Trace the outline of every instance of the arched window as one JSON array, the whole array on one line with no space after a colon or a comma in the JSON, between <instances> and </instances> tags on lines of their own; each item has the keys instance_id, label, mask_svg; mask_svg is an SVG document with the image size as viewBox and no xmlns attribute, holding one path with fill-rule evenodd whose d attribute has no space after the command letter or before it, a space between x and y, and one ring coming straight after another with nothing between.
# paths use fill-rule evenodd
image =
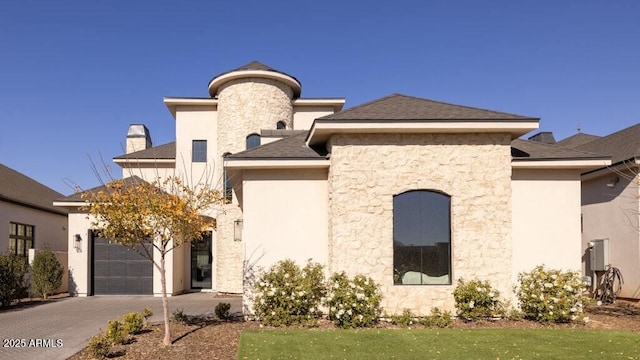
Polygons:
<instances>
[{"instance_id":1,"label":"arched window","mask_svg":"<svg viewBox=\"0 0 640 360\"><path fill-rule=\"evenodd\" d=\"M394 271L394 285L451 284L451 223L450 196L440 192L425 190L413 190L396 195L393 199L393 233Z\"/></svg>"},{"instance_id":2,"label":"arched window","mask_svg":"<svg viewBox=\"0 0 640 360\"><path fill-rule=\"evenodd\" d=\"M246 137L246 149L248 150L258 146L260 146L260 135L256 134L251 134Z\"/></svg>"},{"instance_id":3,"label":"arched window","mask_svg":"<svg viewBox=\"0 0 640 360\"><path fill-rule=\"evenodd\" d=\"M276 125L276 129L282 130L286 129L286 123L283 121L278 121Z\"/></svg>"}]
</instances>

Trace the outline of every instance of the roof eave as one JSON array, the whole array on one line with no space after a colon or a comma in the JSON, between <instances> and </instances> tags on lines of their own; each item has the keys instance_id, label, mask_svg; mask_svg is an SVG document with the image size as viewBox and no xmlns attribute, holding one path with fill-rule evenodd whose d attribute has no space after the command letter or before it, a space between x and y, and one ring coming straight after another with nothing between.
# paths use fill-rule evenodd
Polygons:
<instances>
[{"instance_id":1,"label":"roof eave","mask_svg":"<svg viewBox=\"0 0 640 360\"><path fill-rule=\"evenodd\" d=\"M610 159L600 158L591 158L587 159L583 158L566 158L546 159L542 158L538 159L523 158L525 159L514 158L511 163L513 169L574 169L582 171L587 171L611 165Z\"/></svg>"},{"instance_id":2,"label":"roof eave","mask_svg":"<svg viewBox=\"0 0 640 360\"><path fill-rule=\"evenodd\" d=\"M293 100L292 103L294 107L332 107L333 111L336 112L341 111L346 101L345 98L299 98Z\"/></svg>"},{"instance_id":3,"label":"roof eave","mask_svg":"<svg viewBox=\"0 0 640 360\"><path fill-rule=\"evenodd\" d=\"M224 159L224 167L228 169L240 170L243 169L299 169L322 168L328 168L331 162L327 159L306 159L302 158L296 159L286 158L261 159L251 158L241 159L236 158L232 159Z\"/></svg>"},{"instance_id":4,"label":"roof eave","mask_svg":"<svg viewBox=\"0 0 640 360\"><path fill-rule=\"evenodd\" d=\"M140 159L114 158L112 161L122 167L133 164L139 165L142 164L156 165L155 164L171 165L175 166L175 159Z\"/></svg>"},{"instance_id":5,"label":"roof eave","mask_svg":"<svg viewBox=\"0 0 640 360\"><path fill-rule=\"evenodd\" d=\"M163 101L171 113L174 119L176 118L177 106L209 106L216 107L218 104L218 99L214 98L189 98L167 97L163 97Z\"/></svg>"},{"instance_id":6,"label":"roof eave","mask_svg":"<svg viewBox=\"0 0 640 360\"><path fill-rule=\"evenodd\" d=\"M293 98L298 98L301 93L301 85L298 80L291 76L277 71L261 70L239 70L226 73L218 76L211 80L208 86L209 92L212 98L215 97L220 86L225 83L232 80L250 78L265 78L280 81L293 89Z\"/></svg>"},{"instance_id":7,"label":"roof eave","mask_svg":"<svg viewBox=\"0 0 640 360\"><path fill-rule=\"evenodd\" d=\"M607 166L602 167L588 170L581 174L581 180L588 180L604 175L610 175L611 173L622 172L620 171L630 170L637 173L640 166L640 159L632 158L614 163Z\"/></svg>"},{"instance_id":8,"label":"roof eave","mask_svg":"<svg viewBox=\"0 0 640 360\"><path fill-rule=\"evenodd\" d=\"M338 133L451 133L510 133L512 140L538 128L540 119L496 120L372 120L344 120L316 119L312 125L306 140L307 147L325 143L331 135Z\"/></svg>"}]
</instances>

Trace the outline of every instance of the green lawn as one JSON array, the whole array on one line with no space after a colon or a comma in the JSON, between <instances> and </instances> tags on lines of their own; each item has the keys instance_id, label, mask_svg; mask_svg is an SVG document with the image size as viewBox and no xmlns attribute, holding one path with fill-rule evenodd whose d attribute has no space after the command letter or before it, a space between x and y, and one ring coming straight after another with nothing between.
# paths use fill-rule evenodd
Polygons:
<instances>
[{"instance_id":1,"label":"green lawn","mask_svg":"<svg viewBox=\"0 0 640 360\"><path fill-rule=\"evenodd\" d=\"M417 359L564 359L640 359L640 334L623 331L553 329L514 330L510 329L375 329L353 330L327 330L313 329L290 330L275 330L249 331L241 333L238 359Z\"/></svg>"}]
</instances>

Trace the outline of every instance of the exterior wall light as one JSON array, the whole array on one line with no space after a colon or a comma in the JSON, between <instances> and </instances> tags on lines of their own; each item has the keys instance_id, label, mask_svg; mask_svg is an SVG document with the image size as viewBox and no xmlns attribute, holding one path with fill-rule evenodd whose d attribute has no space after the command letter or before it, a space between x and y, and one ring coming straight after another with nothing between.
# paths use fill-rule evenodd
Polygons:
<instances>
[{"instance_id":1,"label":"exterior wall light","mask_svg":"<svg viewBox=\"0 0 640 360\"><path fill-rule=\"evenodd\" d=\"M607 186L608 187L612 188L616 186L616 185L620 180L618 176L615 176L608 181Z\"/></svg>"},{"instance_id":2,"label":"exterior wall light","mask_svg":"<svg viewBox=\"0 0 640 360\"><path fill-rule=\"evenodd\" d=\"M242 237L243 221L242 219L239 219L234 221L234 241L238 242L241 241L242 241Z\"/></svg>"},{"instance_id":3,"label":"exterior wall light","mask_svg":"<svg viewBox=\"0 0 640 360\"><path fill-rule=\"evenodd\" d=\"M77 252L81 252L81 250L82 238L80 234L75 234L74 241L74 248L75 248Z\"/></svg>"}]
</instances>

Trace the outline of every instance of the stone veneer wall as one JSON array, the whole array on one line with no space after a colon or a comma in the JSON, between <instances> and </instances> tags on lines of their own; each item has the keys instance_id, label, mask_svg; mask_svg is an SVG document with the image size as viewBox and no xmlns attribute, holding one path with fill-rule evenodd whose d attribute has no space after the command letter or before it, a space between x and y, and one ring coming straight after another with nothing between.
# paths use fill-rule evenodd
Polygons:
<instances>
[{"instance_id":1,"label":"stone veneer wall","mask_svg":"<svg viewBox=\"0 0 640 360\"><path fill-rule=\"evenodd\" d=\"M433 307L454 311L453 291L458 278L487 280L506 297L510 299L512 259L511 224L511 162L509 134L337 134L330 139L331 164L329 178L329 271L343 271L352 276L358 273L369 275L380 285L383 295L382 307L387 314L400 313L405 307L419 314L428 314ZM452 285L393 285L393 195L416 189L438 190L451 195Z\"/></svg>"},{"instance_id":2,"label":"stone veneer wall","mask_svg":"<svg viewBox=\"0 0 640 360\"><path fill-rule=\"evenodd\" d=\"M221 86L218 92L218 147L215 167L217 174L223 174L222 167L222 155L227 152L234 153L246 150L246 137L253 133L259 134L261 129L276 129L276 123L283 120L288 128L292 128L293 122L292 89L286 85L275 80L258 78L243 78L229 81ZM216 249L216 287L218 292L237 293L242 293L243 287L243 272L244 250L243 242L234 242L234 221L242 218L242 212L234 198L234 204L225 205L222 212L217 216Z\"/></svg>"}]
</instances>

